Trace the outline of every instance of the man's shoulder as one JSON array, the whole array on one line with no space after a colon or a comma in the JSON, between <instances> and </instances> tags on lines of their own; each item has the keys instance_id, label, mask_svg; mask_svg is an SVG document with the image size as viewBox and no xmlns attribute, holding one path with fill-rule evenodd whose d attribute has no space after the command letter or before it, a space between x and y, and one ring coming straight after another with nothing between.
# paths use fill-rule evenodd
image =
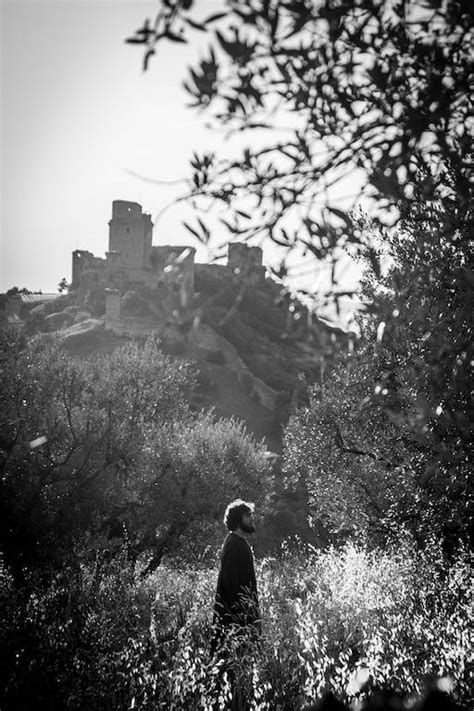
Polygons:
<instances>
[{"instance_id":1,"label":"man's shoulder","mask_svg":"<svg viewBox=\"0 0 474 711\"><path fill-rule=\"evenodd\" d=\"M240 550L246 546L246 541L241 537L231 532L226 536L222 548L223 551L230 550Z\"/></svg>"}]
</instances>

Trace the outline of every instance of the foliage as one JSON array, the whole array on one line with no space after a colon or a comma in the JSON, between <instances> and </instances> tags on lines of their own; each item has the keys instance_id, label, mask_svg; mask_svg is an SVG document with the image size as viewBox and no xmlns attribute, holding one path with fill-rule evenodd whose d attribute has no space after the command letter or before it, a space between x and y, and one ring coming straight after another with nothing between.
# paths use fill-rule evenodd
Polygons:
<instances>
[{"instance_id":1,"label":"foliage","mask_svg":"<svg viewBox=\"0 0 474 711\"><path fill-rule=\"evenodd\" d=\"M1 388L1 546L7 567L22 582L33 570L47 574L68 562L76 566L80 560L112 558L125 542L131 562L142 556L151 569L160 563L162 555L184 534L195 520L211 520L224 508L229 496L241 494L241 487L258 498L266 466L262 449L234 422L216 421L211 414L192 412L188 404L196 381L189 363L171 360L161 352L152 338L142 346L132 343L110 354L82 361L65 354L58 339L43 336L27 344L13 334L5 333L2 351Z\"/></svg>"},{"instance_id":2,"label":"foliage","mask_svg":"<svg viewBox=\"0 0 474 711\"><path fill-rule=\"evenodd\" d=\"M6 296L14 296L22 294L40 293L42 292L31 292L30 290L25 287L20 288L16 286L13 286L5 292Z\"/></svg>"},{"instance_id":3,"label":"foliage","mask_svg":"<svg viewBox=\"0 0 474 711\"><path fill-rule=\"evenodd\" d=\"M69 289L70 285L67 281L65 277L63 277L58 284L58 290L60 294L61 294Z\"/></svg>"},{"instance_id":4,"label":"foliage","mask_svg":"<svg viewBox=\"0 0 474 711\"><path fill-rule=\"evenodd\" d=\"M357 350L342 357L320 384L312 387L310 407L300 410L287 427L285 465L288 481L304 480L313 504L313 514L326 520L334 529L365 530L378 535L396 534L398 526L408 526L421 542L433 532L449 544L468 535L472 491L469 481L471 465L469 399L472 352L472 276L469 271L471 215L459 210L455 203L449 200L416 209L404 219L401 230L390 239L387 255L391 262L385 275L367 272L364 294L370 313L360 318L362 337Z\"/></svg>"},{"instance_id":5,"label":"foliage","mask_svg":"<svg viewBox=\"0 0 474 711\"><path fill-rule=\"evenodd\" d=\"M323 386L313 386L310 395L310 406L300 410L289 420L284 439L284 468L285 480L290 487L303 486L307 492L311 518L322 522L330 531L361 534L366 533L376 539L391 532L390 523L394 526L393 534L412 515L416 518L421 502L416 500L415 486L411 474L409 458L393 467L390 459L399 456L401 445L395 428L390 422L380 401L373 402L373 365L367 352L362 350L336 366L331 374L325 378Z\"/></svg>"},{"instance_id":6,"label":"foliage","mask_svg":"<svg viewBox=\"0 0 474 711\"><path fill-rule=\"evenodd\" d=\"M1 708L27 708L29 702L47 700L51 707L206 709L229 707L232 681L253 710L285 709L291 711L331 690L340 700L369 699L373 689L387 685L405 695L420 694L427 675L448 677L456 699L468 704L469 692L466 658L468 642L469 568L467 556L461 551L449 566L436 546L420 554L407 541L395 551L371 551L353 545L321 552L302 546L284 548L281 559L262 559L257 567L264 633L263 646L241 648L237 639L230 639L231 663L223 668L221 659L211 656L209 643L217 567L200 565L177 568L167 562L144 580L133 577L124 558L107 567L98 586L93 571L84 567L73 574L65 569L46 590L20 597L15 594L10 578L3 576L1 584L2 634L6 657L5 670L8 684Z\"/></svg>"},{"instance_id":7,"label":"foliage","mask_svg":"<svg viewBox=\"0 0 474 711\"><path fill-rule=\"evenodd\" d=\"M298 247L319 260L336 260L343 245L357 251L367 236L338 205L338 196L349 176L352 188L362 183L376 226L391 226L418 201L414 189L421 185L425 198L431 201L441 194L432 173L437 167L450 165L454 174L453 193L461 210L468 204L471 194L469 180L471 161L469 79L471 71L472 7L465 1L407 0L320 0L313 2L286 0L227 0L221 4L222 11L209 17L196 16L202 5L184 0L161 0L154 24L148 21L127 42L143 46L145 71L159 41L186 42L192 32L208 33L209 45L206 57L194 63L184 85L195 106L212 114L216 125L249 138L238 159L193 154L189 192L180 199L188 199L203 212L216 202L227 208L223 223L232 238L265 237L282 247L286 255ZM207 243L210 230L200 219L191 233ZM285 258L280 273L287 274Z\"/></svg>"},{"instance_id":8,"label":"foliage","mask_svg":"<svg viewBox=\"0 0 474 711\"><path fill-rule=\"evenodd\" d=\"M161 1L154 26L147 24L128 40L145 49L145 70L159 41L186 41L194 30L208 34L208 55L190 68L185 87L197 107L213 115L216 124L249 139L237 159L195 154L191 160L192 178L187 195L196 209L210 210L217 204L227 209L223 223L232 238L270 240L285 251L280 276L288 276L286 257L299 250L322 263L333 262L332 283L341 249L363 258L370 267L363 298L367 314L358 320L363 335L357 353L342 358L320 387L313 387L308 412L300 412L287 431L287 472L291 483L309 491L314 514L327 517L335 530L368 529L383 539L402 522L418 535L421 543L433 530L450 545L466 535L469 500L470 431L467 395L471 388L467 370L472 360L472 160L471 121L468 86L471 73L472 9L466 2L356 0L306 2L255 0L222 2L222 13L198 20L199 2ZM368 219L341 211L336 200L346 179L364 186ZM210 232L200 218L192 233L206 243ZM244 345L247 324L236 326L233 337ZM386 255L391 263L388 275L382 273ZM253 369L259 360L250 352ZM358 190L353 207L362 196Z\"/></svg>"}]
</instances>

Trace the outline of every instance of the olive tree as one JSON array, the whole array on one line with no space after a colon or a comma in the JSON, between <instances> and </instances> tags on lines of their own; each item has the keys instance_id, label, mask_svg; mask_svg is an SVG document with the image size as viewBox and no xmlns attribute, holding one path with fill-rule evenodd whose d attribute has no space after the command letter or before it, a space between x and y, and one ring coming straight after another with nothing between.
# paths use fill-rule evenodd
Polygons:
<instances>
[{"instance_id":1,"label":"olive tree","mask_svg":"<svg viewBox=\"0 0 474 711\"><path fill-rule=\"evenodd\" d=\"M4 332L1 367L1 511L0 546L6 564L20 582L32 571L51 572L67 563L113 557L125 548L131 564L141 555L148 570L158 566L165 551L170 550L199 517L211 524L222 511L229 497L241 495L260 497L267 464L262 448L235 422L216 421L211 413L195 412L190 406L196 379L191 364L165 356L153 338L141 346L135 343L116 349L111 355L82 360L66 354L57 338L44 337L25 343L21 337Z\"/></svg>"},{"instance_id":2,"label":"olive tree","mask_svg":"<svg viewBox=\"0 0 474 711\"><path fill-rule=\"evenodd\" d=\"M188 189L184 195L201 213L190 232L206 242L211 234L203 216L216 203L227 207L222 223L230 239L271 241L283 249L279 275L287 276L287 257L296 250L320 261L337 262L344 248L353 253L369 248L373 262L378 259L373 244L348 211L340 209L338 184L355 192L352 203L355 208L362 196L376 228L392 228L418 202L417 190L421 189L424 201L433 201L449 192L461 210L466 210L470 196L469 177L472 165L470 133L472 126L468 88L471 72L472 8L466 1L372 0L222 0L220 11L208 16L203 2L188 0L161 0L154 22L149 19L126 41L144 48L144 70L160 61L159 42L192 42L193 33L207 36L207 55L191 67L184 83L193 105L212 119L214 125L247 140L237 159L209 153L191 157ZM449 165L452 176L450 183L440 183L434 176Z\"/></svg>"}]
</instances>

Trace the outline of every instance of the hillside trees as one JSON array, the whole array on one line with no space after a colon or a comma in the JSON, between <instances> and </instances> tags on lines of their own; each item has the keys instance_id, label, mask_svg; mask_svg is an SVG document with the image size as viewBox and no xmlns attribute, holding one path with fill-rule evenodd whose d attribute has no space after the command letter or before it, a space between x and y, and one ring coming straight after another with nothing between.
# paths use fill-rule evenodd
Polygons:
<instances>
[{"instance_id":1,"label":"hillside trees","mask_svg":"<svg viewBox=\"0 0 474 711\"><path fill-rule=\"evenodd\" d=\"M215 422L212 415L192 412L189 405L195 377L189 364L168 359L153 340L120 348L111 355L81 361L68 356L53 337L42 337L26 344L16 334L3 334L1 373L1 525L0 544L6 565L22 583L31 571L49 572L67 563L113 556L126 544L131 563L142 555L150 570L159 565L161 558L199 518L209 523L220 517L228 498L245 492L258 500L266 463L262 450L233 422Z\"/></svg>"}]
</instances>

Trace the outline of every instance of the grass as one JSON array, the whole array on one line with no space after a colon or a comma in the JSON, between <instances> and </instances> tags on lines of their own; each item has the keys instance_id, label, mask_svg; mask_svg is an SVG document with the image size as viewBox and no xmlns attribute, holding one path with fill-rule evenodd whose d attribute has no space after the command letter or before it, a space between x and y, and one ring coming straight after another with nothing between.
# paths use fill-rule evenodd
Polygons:
<instances>
[{"instance_id":1,"label":"grass","mask_svg":"<svg viewBox=\"0 0 474 711\"><path fill-rule=\"evenodd\" d=\"M125 565L115 564L98 584L85 568L79 579L61 578L46 591L22 600L15 596L7 577L3 578L2 594L8 655L9 690L4 707L23 694L25 706L17 703L15 709L28 708L27 699L49 698L50 708L171 709L227 709L230 703L231 680L252 711L297 710L329 691L347 703L385 685L413 697L421 694L428 676L449 677L455 699L466 704L469 697L467 669L469 610L469 566L463 553L448 565L436 545L424 552L417 552L406 542L393 551L371 550L349 543L344 548L319 551L300 545L285 548L278 559L263 559L256 563L264 635L260 645L231 638L226 666L210 653L212 609L218 565L195 567L170 560L142 582L135 580Z\"/></svg>"}]
</instances>

